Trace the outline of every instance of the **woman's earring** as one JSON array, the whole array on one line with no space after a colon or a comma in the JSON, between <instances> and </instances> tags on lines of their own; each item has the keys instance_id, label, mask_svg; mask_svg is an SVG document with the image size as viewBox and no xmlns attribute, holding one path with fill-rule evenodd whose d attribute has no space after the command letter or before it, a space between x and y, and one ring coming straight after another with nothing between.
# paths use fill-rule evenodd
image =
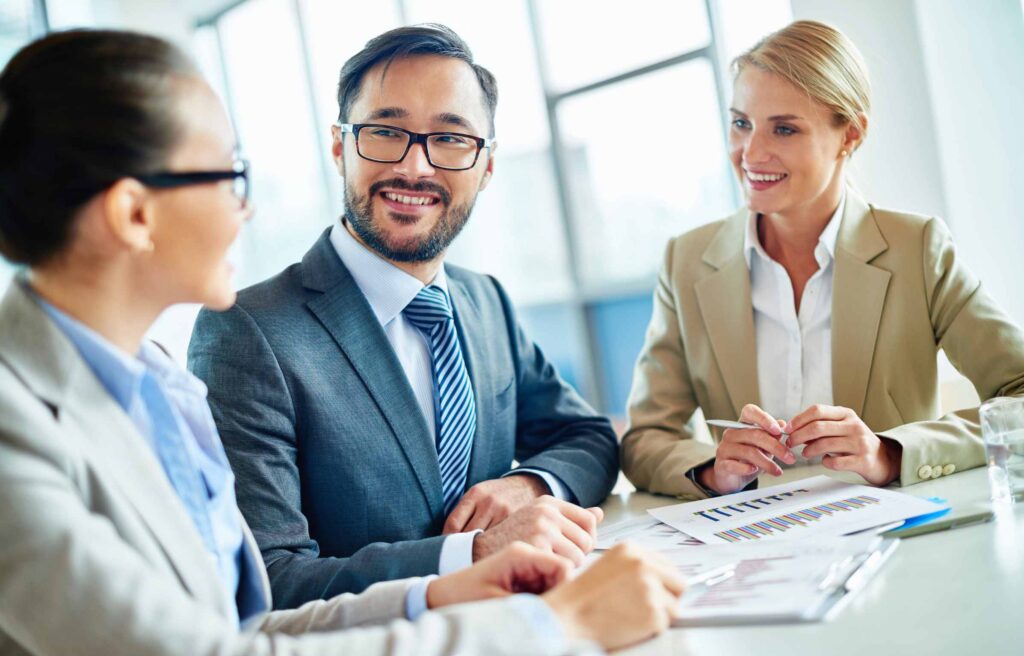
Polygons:
<instances>
[{"instance_id":1,"label":"woman's earring","mask_svg":"<svg viewBox=\"0 0 1024 656\"><path fill-rule=\"evenodd\" d=\"M840 155L841 157L845 157L848 155L848 151L846 149L842 149L844 150L841 150Z\"/></svg>"}]
</instances>

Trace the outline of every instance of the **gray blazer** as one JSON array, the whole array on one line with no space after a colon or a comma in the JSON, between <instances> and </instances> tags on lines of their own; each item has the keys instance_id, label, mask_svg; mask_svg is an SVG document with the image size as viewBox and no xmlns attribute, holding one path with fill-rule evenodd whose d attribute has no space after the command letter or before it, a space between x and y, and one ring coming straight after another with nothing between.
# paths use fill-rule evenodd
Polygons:
<instances>
[{"instance_id":1,"label":"gray blazer","mask_svg":"<svg viewBox=\"0 0 1024 656\"><path fill-rule=\"evenodd\" d=\"M380 624L402 617L408 580L379 584L360 596L344 595L289 611L259 612L270 607L269 584L253 539L246 525L244 566L257 568L260 585L238 591L242 615L248 617L241 632L228 617L228 600L202 541L147 443L82 359L73 345L18 283L13 283L0 304L0 655L206 656L247 655L382 654L529 653L542 648L531 626L499 600L464 606L446 612L426 614L418 621L338 632L334 629Z\"/></svg>"},{"instance_id":2,"label":"gray blazer","mask_svg":"<svg viewBox=\"0 0 1024 656\"><path fill-rule=\"evenodd\" d=\"M211 406L237 480L238 501L263 552L278 607L285 608L344 592L357 592L378 581L437 572L445 518L435 442L399 362L369 304L334 249L326 231L301 261L269 280L242 291L235 306L227 312L201 312L189 348L189 367L209 386ZM560 478L582 506L600 503L611 489L618 472L617 439L607 419L598 415L567 385L519 326L509 299L495 279L448 265L446 269L458 330L477 405L477 426L466 487L507 473L514 462L548 471Z\"/></svg>"}]
</instances>

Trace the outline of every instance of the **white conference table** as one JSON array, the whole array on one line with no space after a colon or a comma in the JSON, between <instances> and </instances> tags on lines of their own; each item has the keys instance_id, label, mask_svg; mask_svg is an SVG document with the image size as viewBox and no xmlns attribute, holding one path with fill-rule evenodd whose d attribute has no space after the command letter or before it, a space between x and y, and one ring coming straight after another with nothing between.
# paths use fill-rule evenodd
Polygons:
<instances>
[{"instance_id":1,"label":"white conference table","mask_svg":"<svg viewBox=\"0 0 1024 656\"><path fill-rule=\"evenodd\" d=\"M784 624L672 629L657 638L619 653L631 656L674 655L799 655L860 656L963 654L973 656L1024 655L1024 503L996 508L996 521L905 539L875 577L831 621L803 624ZM955 515L993 507L988 498L987 470L980 468L911 486L901 491L923 497L939 496L949 501ZM680 502L674 498L633 492L611 496L603 505L608 523L644 514L646 509ZM761 478L762 487L821 473L836 475L820 466L789 468L780 479Z\"/></svg>"}]
</instances>

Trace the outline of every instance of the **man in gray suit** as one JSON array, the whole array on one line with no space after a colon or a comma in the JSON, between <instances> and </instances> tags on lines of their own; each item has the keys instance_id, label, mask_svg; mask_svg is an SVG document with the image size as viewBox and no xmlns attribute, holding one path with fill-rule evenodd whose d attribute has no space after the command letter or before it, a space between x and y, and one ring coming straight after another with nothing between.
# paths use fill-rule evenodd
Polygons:
<instances>
[{"instance_id":1,"label":"man in gray suit","mask_svg":"<svg viewBox=\"0 0 1024 656\"><path fill-rule=\"evenodd\" d=\"M473 62L471 52L456 34L440 25L400 28L378 36L343 66L339 87L339 122L333 127L333 156L345 183L346 213L299 262L273 278L241 292L236 305L226 313L202 312L188 352L190 368L208 384L214 414L238 481L238 501L262 549L278 608L363 589L376 581L455 571L515 540L523 540L580 562L592 546L601 512L595 506L610 492L618 470L617 441L611 426L568 387L520 327L508 297L495 279L443 263L447 247L466 223L476 198L494 172L493 118L498 94L493 75Z\"/></svg>"}]
</instances>

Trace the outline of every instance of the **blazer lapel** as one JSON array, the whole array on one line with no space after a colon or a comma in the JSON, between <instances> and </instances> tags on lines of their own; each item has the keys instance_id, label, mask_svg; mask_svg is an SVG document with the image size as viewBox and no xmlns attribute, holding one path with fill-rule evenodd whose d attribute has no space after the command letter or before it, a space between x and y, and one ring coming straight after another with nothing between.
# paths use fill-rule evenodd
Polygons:
<instances>
[{"instance_id":1,"label":"blazer lapel","mask_svg":"<svg viewBox=\"0 0 1024 656\"><path fill-rule=\"evenodd\" d=\"M0 330L5 336L2 355L32 391L51 407L57 420L71 439L80 441L82 454L101 479L119 489L125 502L133 506L160 546L183 584L192 594L214 604L226 615L226 600L220 588L220 578L206 556L206 548L149 445L81 358L76 349L21 286L19 281L11 285L0 312Z\"/></svg>"},{"instance_id":2,"label":"blazer lapel","mask_svg":"<svg viewBox=\"0 0 1024 656\"><path fill-rule=\"evenodd\" d=\"M742 210L726 221L704 252L703 261L717 270L696 282L695 289L703 323L737 418L746 403L760 403L749 271L742 252L744 231L748 217L746 210Z\"/></svg>"},{"instance_id":3,"label":"blazer lapel","mask_svg":"<svg viewBox=\"0 0 1024 656\"><path fill-rule=\"evenodd\" d=\"M435 443L399 361L368 302L330 243L328 229L302 260L303 283L306 288L323 293L306 304L341 349L387 421L413 470L432 513L436 516L444 513L441 480Z\"/></svg>"},{"instance_id":4,"label":"blazer lapel","mask_svg":"<svg viewBox=\"0 0 1024 656\"><path fill-rule=\"evenodd\" d=\"M836 246L832 307L832 371L834 404L850 408L860 415L863 409L879 325L891 274L869 263L888 248L869 206L851 190L847 190L846 207Z\"/></svg>"},{"instance_id":5,"label":"blazer lapel","mask_svg":"<svg viewBox=\"0 0 1024 656\"><path fill-rule=\"evenodd\" d=\"M455 312L456 326L468 373L472 384L476 409L476 425L467 479L467 483L486 479L491 450L495 440L486 438L490 433L490 422L494 414L494 404L496 392L493 377L486 374L493 369L489 366L489 352L484 335L482 319L478 308L462 282L448 276L448 286Z\"/></svg>"}]
</instances>

